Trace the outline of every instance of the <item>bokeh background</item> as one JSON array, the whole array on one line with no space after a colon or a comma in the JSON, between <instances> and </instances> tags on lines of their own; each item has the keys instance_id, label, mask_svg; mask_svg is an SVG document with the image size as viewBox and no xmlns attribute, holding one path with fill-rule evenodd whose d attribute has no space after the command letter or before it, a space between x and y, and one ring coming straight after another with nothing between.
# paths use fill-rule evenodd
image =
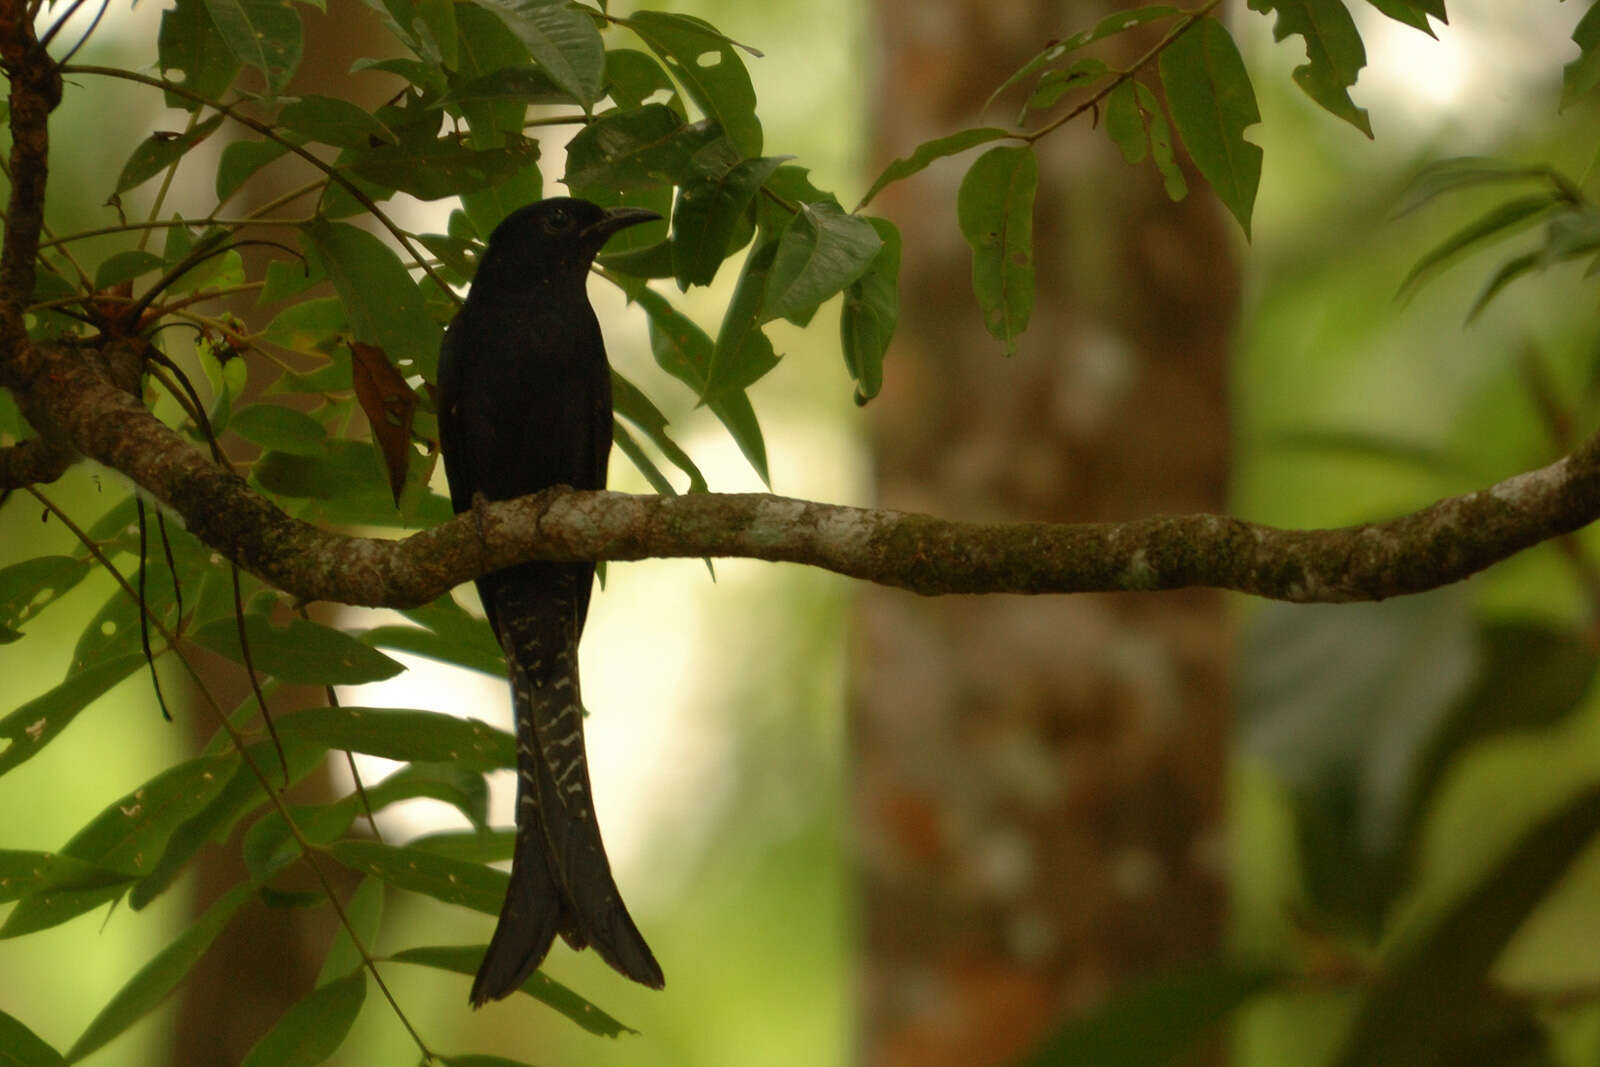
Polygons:
<instances>
[{"instance_id":1,"label":"bokeh background","mask_svg":"<svg viewBox=\"0 0 1600 1067\"><path fill-rule=\"evenodd\" d=\"M1221 598L1171 602L1187 636L1149 638L1142 617L1027 606L1021 622L971 601L948 608L968 629L924 615L907 594L859 591L834 575L741 561L659 561L612 566L583 646L589 749L600 816L623 892L669 973L665 995L621 982L594 958L556 949L548 970L642 1033L601 1042L527 1001L466 1012L465 982L418 968L388 968L398 999L438 1048L498 1051L545 1064L711 1065L936 1062L977 1030L1025 1045L1059 1010L1094 1005L1126 977L1227 947L1280 956L1305 935L1290 906L1311 892L1293 822L1296 784L1338 763L1366 785L1344 804L1351 834L1382 819L1382 758L1425 727L1389 709L1425 707L1467 669L1469 617L1583 622L1591 609L1566 557L1542 546L1470 583L1390 609L1291 609ZM1580 416L1591 399L1596 340L1591 290L1574 267L1520 281L1469 327L1463 318L1494 263L1469 259L1405 302L1394 295L1411 262L1487 203L1469 196L1398 220L1389 217L1407 178L1429 159L1469 153L1548 161L1577 178L1594 152L1592 108L1555 106L1579 5L1454 0L1439 41L1359 11L1370 63L1353 95L1372 115L1374 142L1314 107L1290 82L1300 43L1273 44L1268 19L1232 12L1265 119L1250 135L1267 153L1251 243L1222 221L1202 189L1181 207L1147 197L1136 225L1096 224L1096 182L1160 185L1113 158L1086 127L1065 136L1041 192L1041 236L1065 295L1043 289L1033 335L1009 361L982 343L934 353L915 331L890 353L883 401L858 409L826 314L808 332L781 327L782 365L751 394L767 434L775 492L836 502L914 507L954 517L1133 517L1146 477L1079 440L1097 420L1119 421L1180 484L1194 451L1209 465L1149 508L1211 507L1282 526L1330 526L1390 515L1548 461L1560 453L1527 383L1532 359ZM1141 903L1152 856L1104 829L1093 848L1044 851L1002 803L952 803L931 771L981 751L1012 781L1035 766L1033 749L969 732L991 678L1003 714L1021 700L999 646L1038 643L1051 656L1113 660L1138 692L1204 691L1203 729L1158 731L1148 766L1182 769L1170 798L1202 806L1187 822L1155 810L1133 835L1162 825L1199 872L1149 892L1194 906L1146 909L1188 929L1130 939L1129 959L1071 957L1072 926L1005 887L1080 853L1085 867L1060 873ZM1007 73L998 43L1067 34L1097 17L1090 6L853 3L676 3L765 54L749 61L771 152L793 153L850 205L884 163L924 138L977 121L977 104ZM141 673L80 717L60 744L0 780L0 848L52 849L114 798L193 749L198 729L160 721ZM118 908L0 946L0 1005L64 1048L132 972L192 919L199 886L135 915ZM55 118L50 220L62 230L101 223L110 174L162 116L115 85L75 84ZM641 320L613 301L604 315L613 360L657 399L716 490L761 488L721 429L652 366ZM79 630L112 589L96 577L0 654L0 701L8 711L60 680ZM1347 996L1267 1002L1240 1023L1232 1054L1242 1064L1285 1064L1348 1016ZM193 1063L195 1013L255 995L226 980L174 998L91 1064ZM505 722L504 683L414 661L395 683L341 694L350 703L429 707ZM1194 392L1147 393L1126 341L1179 318L1202 321L1215 366ZM952 202L960 164L947 162L880 206L908 230L907 256L961 255ZM336 94L373 23L364 8L334 0L325 16L308 10L305 83ZM384 929L407 945L486 938L485 919L391 892ZM997 395L1049 398L991 421L953 419L928 386L950 362ZM72 545L69 534L20 494L0 510L0 565ZM87 62L147 63L160 9L116 9L84 53ZM411 1063L415 1049L376 996L334 1063ZM1583 981L1560 946L1595 917L1577 907L1513 961L1523 982ZM1210 290L1169 280L1118 303L1113 262L1197 264ZM92 519L119 495L118 476L80 466L54 492L73 513ZM939 862L898 861L909 816L890 797L929 795ZM881 755L886 698L906 733L951 734L908 769ZM976 308L931 280L902 290L904 308L977 322ZM419 803L387 813L384 833L401 838L456 824L442 807ZM318 951L291 940L218 944L215 975L248 973L254 952ZM1466 823L1493 818L1494 795L1465 779L1454 802ZM1010 442L1019 433L1071 449L1062 471ZM927 907L931 963L892 918ZM981 888L944 895L918 879L970 870ZM1086 682L1065 721L1122 699ZM959 689L955 720L919 719L919 700L942 706ZM711 320L731 278L688 303ZM510 821L510 777L498 783L497 820ZM964 82L922 61L944 48ZM619 458L613 486L647 489ZM985 779L958 774L949 793L982 791ZM1048 992L997 958L1048 974ZM929 638L904 647L883 636L914 631ZM1168 225L1161 212L1191 212L1198 222ZM946 1033L927 1020L972 1015ZM911 773L916 789L883 785Z\"/></svg>"}]
</instances>

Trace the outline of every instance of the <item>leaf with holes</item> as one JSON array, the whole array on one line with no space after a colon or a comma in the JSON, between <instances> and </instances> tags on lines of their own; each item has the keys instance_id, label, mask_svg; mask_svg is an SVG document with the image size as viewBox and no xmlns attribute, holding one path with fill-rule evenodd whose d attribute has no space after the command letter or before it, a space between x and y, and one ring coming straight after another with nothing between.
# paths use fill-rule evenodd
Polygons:
<instances>
[{"instance_id":1,"label":"leaf with holes","mask_svg":"<svg viewBox=\"0 0 1600 1067\"><path fill-rule=\"evenodd\" d=\"M236 77L241 65L238 59L225 44L203 0L177 0L175 6L163 12L158 33L158 68L165 74L175 72L181 76L173 79L201 99L220 99ZM202 106L201 101L173 93L166 93L167 107L193 112Z\"/></svg>"},{"instance_id":2,"label":"leaf with holes","mask_svg":"<svg viewBox=\"0 0 1600 1067\"><path fill-rule=\"evenodd\" d=\"M707 22L693 16L653 11L637 11L625 23L660 57L708 119L718 124L735 146L741 159L761 156L763 133L756 111L756 95L747 70L734 45Z\"/></svg>"},{"instance_id":3,"label":"leaf with holes","mask_svg":"<svg viewBox=\"0 0 1600 1067\"><path fill-rule=\"evenodd\" d=\"M1280 42L1292 34L1304 38L1307 63L1293 70L1292 78L1311 99L1330 113L1350 123L1371 139L1373 135L1366 110L1355 106L1348 93L1366 62L1364 47L1353 19L1342 0L1249 0L1249 9L1263 13L1278 12L1273 29L1274 39ZM1204 18L1197 29L1221 25L1213 18Z\"/></svg>"},{"instance_id":4,"label":"leaf with holes","mask_svg":"<svg viewBox=\"0 0 1600 1067\"><path fill-rule=\"evenodd\" d=\"M72 672L65 681L0 719L0 741L8 742L0 750L0 776L35 755L70 723L80 712L145 663L142 651L101 660Z\"/></svg>"},{"instance_id":5,"label":"leaf with holes","mask_svg":"<svg viewBox=\"0 0 1600 1067\"><path fill-rule=\"evenodd\" d=\"M91 570L89 562L68 556L41 556L0 569L0 627L15 630L35 618L39 613L81 582Z\"/></svg>"}]
</instances>

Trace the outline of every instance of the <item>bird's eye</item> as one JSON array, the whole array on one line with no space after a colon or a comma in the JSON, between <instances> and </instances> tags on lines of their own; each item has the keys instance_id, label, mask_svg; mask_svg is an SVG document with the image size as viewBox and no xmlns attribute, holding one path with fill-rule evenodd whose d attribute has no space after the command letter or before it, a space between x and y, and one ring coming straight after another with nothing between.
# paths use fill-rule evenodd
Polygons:
<instances>
[{"instance_id":1,"label":"bird's eye","mask_svg":"<svg viewBox=\"0 0 1600 1067\"><path fill-rule=\"evenodd\" d=\"M560 232L569 229L572 222L572 216L570 211L563 207L550 210L545 219L546 229L550 232Z\"/></svg>"}]
</instances>

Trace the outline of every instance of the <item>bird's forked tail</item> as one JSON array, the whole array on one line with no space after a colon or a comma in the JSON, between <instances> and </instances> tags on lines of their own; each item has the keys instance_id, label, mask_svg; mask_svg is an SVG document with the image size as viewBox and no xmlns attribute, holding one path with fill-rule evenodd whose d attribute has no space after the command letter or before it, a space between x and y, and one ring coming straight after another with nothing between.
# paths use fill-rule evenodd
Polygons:
<instances>
[{"instance_id":1,"label":"bird's forked tail","mask_svg":"<svg viewBox=\"0 0 1600 1067\"><path fill-rule=\"evenodd\" d=\"M610 869L594 810L584 745L583 714L578 678L576 605L554 605L547 590L518 589L509 582L495 591L493 616L510 666L518 753L517 828L510 884L494 934L475 978L469 999L475 1007L514 992L542 961L558 933L575 949L591 947L618 972L651 988L663 988L664 974L624 905Z\"/></svg>"}]
</instances>

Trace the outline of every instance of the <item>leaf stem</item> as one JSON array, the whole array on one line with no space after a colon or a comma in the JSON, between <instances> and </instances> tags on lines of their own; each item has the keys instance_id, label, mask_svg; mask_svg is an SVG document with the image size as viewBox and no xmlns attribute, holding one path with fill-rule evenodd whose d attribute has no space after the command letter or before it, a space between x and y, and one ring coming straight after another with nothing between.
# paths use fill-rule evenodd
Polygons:
<instances>
[{"instance_id":1,"label":"leaf stem","mask_svg":"<svg viewBox=\"0 0 1600 1067\"><path fill-rule=\"evenodd\" d=\"M1187 13L1156 43L1125 70L1119 72L1108 82L1071 110L1032 132L1017 133L1017 137L1031 144L1087 111L1095 108L1119 86L1132 78L1142 69L1155 59L1180 36L1191 29L1220 5L1221 0L1207 0L1200 7Z\"/></svg>"}]
</instances>

